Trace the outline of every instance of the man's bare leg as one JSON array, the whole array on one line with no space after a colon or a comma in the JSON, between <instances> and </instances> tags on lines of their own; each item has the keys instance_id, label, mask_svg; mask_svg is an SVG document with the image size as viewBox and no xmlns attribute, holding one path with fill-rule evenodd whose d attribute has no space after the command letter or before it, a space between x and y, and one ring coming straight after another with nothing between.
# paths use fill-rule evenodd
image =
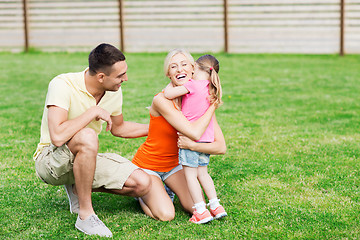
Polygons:
<instances>
[{"instance_id":1,"label":"man's bare leg","mask_svg":"<svg viewBox=\"0 0 360 240\"><path fill-rule=\"evenodd\" d=\"M98 149L98 139L97 135L94 130L88 128L84 128L74 135L74 136L67 144L70 150L75 156L73 168L74 175L75 179L76 191L77 197L78 195L80 209L79 213L79 217L83 220L89 216L95 213L92 206L91 195L92 190L92 186L96 165L96 160Z\"/></svg>"}]
</instances>

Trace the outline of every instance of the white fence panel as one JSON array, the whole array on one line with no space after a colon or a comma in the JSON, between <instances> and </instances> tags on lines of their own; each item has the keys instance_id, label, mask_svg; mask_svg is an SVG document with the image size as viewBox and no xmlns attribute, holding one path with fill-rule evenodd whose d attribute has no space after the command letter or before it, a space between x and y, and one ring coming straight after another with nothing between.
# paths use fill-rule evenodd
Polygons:
<instances>
[{"instance_id":1,"label":"white fence panel","mask_svg":"<svg viewBox=\"0 0 360 240\"><path fill-rule=\"evenodd\" d=\"M95 1L85 1L81 0L67 1L50 1L28 0L29 41L32 47L47 51L86 51L91 49L98 44L104 42L110 43L119 46L120 41L119 24L119 12L118 1L111 0Z\"/></svg>"},{"instance_id":2,"label":"white fence panel","mask_svg":"<svg viewBox=\"0 0 360 240\"><path fill-rule=\"evenodd\" d=\"M339 53L340 25L340 6L339 1L312 1L308 0L286 1L277 0L257 1L253 4L249 1L237 0L239 1L231 0L229 6L229 52L246 53L262 52L271 53Z\"/></svg>"},{"instance_id":3,"label":"white fence panel","mask_svg":"<svg viewBox=\"0 0 360 240\"><path fill-rule=\"evenodd\" d=\"M0 50L5 51L22 51L24 47L25 42L24 29L24 24L23 9L22 0L9 0L5 1L1 1L0 4Z\"/></svg>"},{"instance_id":4,"label":"white fence panel","mask_svg":"<svg viewBox=\"0 0 360 240\"><path fill-rule=\"evenodd\" d=\"M359 54L360 52L360 0L347 0L345 5L345 37L345 53L355 53Z\"/></svg>"},{"instance_id":5,"label":"white fence panel","mask_svg":"<svg viewBox=\"0 0 360 240\"><path fill-rule=\"evenodd\" d=\"M124 25L125 51L148 52L166 52L174 48L182 47L194 52L216 52L224 50L224 43L223 0L200 1L182 0L183 1L164 0L160 1L124 1Z\"/></svg>"},{"instance_id":6,"label":"white fence panel","mask_svg":"<svg viewBox=\"0 0 360 240\"><path fill-rule=\"evenodd\" d=\"M166 52L174 48L184 47L193 52L215 52L224 51L225 44L224 11L224 0L201 0L197 1L187 0L123 0L122 17L123 23L120 27L119 0L26 0L27 4L28 41L29 47L45 51L88 51L101 42L107 42L120 47L123 38L124 50L128 52ZM340 0L228 0L228 20L227 43L229 53L340 53ZM0 51L22 51L25 45L23 0L0 0ZM344 53L360 53L360 0L345 0L344 43ZM121 27L124 35L120 37Z\"/></svg>"}]
</instances>

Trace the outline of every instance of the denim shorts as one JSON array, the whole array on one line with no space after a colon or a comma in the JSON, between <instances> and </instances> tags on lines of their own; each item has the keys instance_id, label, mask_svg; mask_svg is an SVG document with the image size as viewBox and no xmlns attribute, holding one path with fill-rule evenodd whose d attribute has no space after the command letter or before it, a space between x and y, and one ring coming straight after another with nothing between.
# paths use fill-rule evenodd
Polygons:
<instances>
[{"instance_id":1,"label":"denim shorts","mask_svg":"<svg viewBox=\"0 0 360 240\"><path fill-rule=\"evenodd\" d=\"M175 167L174 168L167 172L162 172L154 171L147 169L142 168L142 170L149 174L149 175L153 175L159 177L163 182L169 177L182 169L182 167L183 166L179 165Z\"/></svg>"},{"instance_id":2,"label":"denim shorts","mask_svg":"<svg viewBox=\"0 0 360 240\"><path fill-rule=\"evenodd\" d=\"M186 149L179 149L179 162L180 164L185 166L192 167L206 166L209 164L210 154L203 153Z\"/></svg>"}]
</instances>

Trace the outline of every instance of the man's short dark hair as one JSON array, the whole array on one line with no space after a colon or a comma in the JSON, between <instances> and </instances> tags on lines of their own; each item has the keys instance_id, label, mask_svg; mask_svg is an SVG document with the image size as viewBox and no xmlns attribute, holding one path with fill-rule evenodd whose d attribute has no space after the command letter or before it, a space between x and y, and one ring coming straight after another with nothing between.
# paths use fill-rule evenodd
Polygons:
<instances>
[{"instance_id":1,"label":"man's short dark hair","mask_svg":"<svg viewBox=\"0 0 360 240\"><path fill-rule=\"evenodd\" d=\"M89 62L89 71L91 75L94 75L99 72L102 72L108 75L111 73L111 68L113 64L120 61L124 61L125 57L123 53L117 48L112 45L104 43L102 43L90 52L88 60Z\"/></svg>"}]
</instances>

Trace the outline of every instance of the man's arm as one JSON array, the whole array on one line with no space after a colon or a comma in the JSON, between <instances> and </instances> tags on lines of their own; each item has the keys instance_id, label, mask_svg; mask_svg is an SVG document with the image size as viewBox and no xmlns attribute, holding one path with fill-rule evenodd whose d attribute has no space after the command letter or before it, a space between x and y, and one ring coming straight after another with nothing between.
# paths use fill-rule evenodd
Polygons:
<instances>
[{"instance_id":1,"label":"man's arm","mask_svg":"<svg viewBox=\"0 0 360 240\"><path fill-rule=\"evenodd\" d=\"M82 114L76 118L68 120L68 111L62 108L52 105L48 106L48 124L51 141L55 146L61 146L67 142L80 130L84 128L94 119L99 120L103 120L107 122L107 126L106 131L110 130L112 125L112 121L109 113L105 110L97 106L92 107Z\"/></svg>"},{"instance_id":2,"label":"man's arm","mask_svg":"<svg viewBox=\"0 0 360 240\"><path fill-rule=\"evenodd\" d=\"M173 99L179 97L188 93L189 93L188 89L184 86L178 86L174 87L171 82L170 82L164 90L164 96L168 99Z\"/></svg>"},{"instance_id":3,"label":"man's arm","mask_svg":"<svg viewBox=\"0 0 360 240\"><path fill-rule=\"evenodd\" d=\"M111 116L112 122L113 124L111 129L111 133L115 136L125 138L135 138L147 136L148 134L149 125L147 124L142 124L133 122L125 121L124 122L123 115L122 114L115 116Z\"/></svg>"}]
</instances>

